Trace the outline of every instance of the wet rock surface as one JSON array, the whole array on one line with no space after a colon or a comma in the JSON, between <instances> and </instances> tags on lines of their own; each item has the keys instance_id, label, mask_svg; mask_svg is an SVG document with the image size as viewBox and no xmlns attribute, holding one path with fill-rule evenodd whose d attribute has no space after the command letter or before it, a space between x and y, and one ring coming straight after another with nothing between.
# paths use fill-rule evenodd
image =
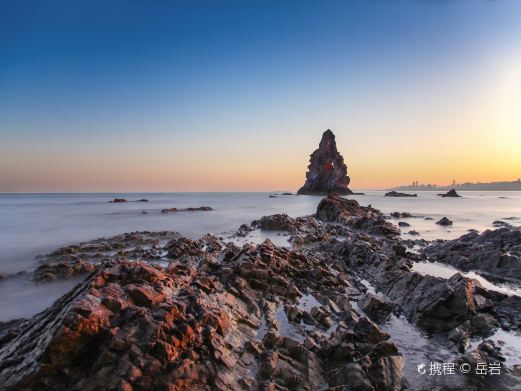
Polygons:
<instances>
[{"instance_id":1,"label":"wet rock surface","mask_svg":"<svg viewBox=\"0 0 521 391\"><path fill-rule=\"evenodd\" d=\"M500 278L521 281L521 228L506 224L495 230L488 230L480 234L474 231L450 241L435 241L425 248L424 253L429 260L448 264L464 271L477 270Z\"/></svg>"},{"instance_id":2,"label":"wet rock surface","mask_svg":"<svg viewBox=\"0 0 521 391\"><path fill-rule=\"evenodd\" d=\"M316 215L317 219L327 222L333 222L348 226L352 228L376 235L384 235L388 236L399 235L399 229L385 219L383 214L378 210L369 206L367 207L362 206L355 200L349 200L333 194L326 197L318 204Z\"/></svg>"},{"instance_id":3,"label":"wet rock surface","mask_svg":"<svg viewBox=\"0 0 521 391\"><path fill-rule=\"evenodd\" d=\"M387 334L367 318L362 317L350 307L344 292L352 284L347 276L334 273L319 259L286 249L280 249L268 241L260 245L229 249L219 261L206 259L197 266L180 259L162 268L142 262L108 261L101 263L84 281L49 308L21 325L20 331L0 348L0 381L4 389L205 389L231 389L238 390L282 388L314 390L328 384L340 387L350 387L360 383L371 389L401 389L405 381L401 374L403 360ZM324 305L300 310L316 328L309 332L293 316L291 322L280 317L278 308L285 303L297 305L304 292L323 291L326 286L328 297L320 293Z\"/></svg>"},{"instance_id":4,"label":"wet rock surface","mask_svg":"<svg viewBox=\"0 0 521 391\"><path fill-rule=\"evenodd\" d=\"M352 194L352 192L348 187L350 179L347 175L347 167L341 154L338 152L334 135L332 131L328 129L323 134L318 149L313 152L310 156L310 162L306 176L305 184L299 189L297 194L320 195L324 195L332 193L345 194Z\"/></svg>"},{"instance_id":5,"label":"wet rock surface","mask_svg":"<svg viewBox=\"0 0 521 391\"><path fill-rule=\"evenodd\" d=\"M471 339L492 334L496 330L521 330L521 299L484 288L478 281L456 273L450 280L412 272L413 263L430 258L460 255L471 260L487 251L508 251L509 256L518 256L517 233L506 226L484 234L470 233L453 242L401 240L398 228L378 210L332 194L321 201L314 216L294 218L281 214L266 216L240 227L234 235L246 238L253 230L284 231L292 247L279 247L268 241L240 246L209 233L196 241L174 232L135 232L64 247L40 258L41 265L31 276L38 282L84 274L87 278L45 311L30 319L0 323L0 383L6 389L106 389L129 390L155 389L290 390L388 390L415 389L464 390L514 389L517 384L517 368L502 366L508 375L499 382L467 376L427 383L432 379L405 378L404 364L407 351L387 332L389 320L398 317L443 341L455 360L495 360L500 349L486 344L468 353ZM418 253L407 250L418 243L422 245ZM409 217L400 212L396 218Z\"/></svg>"}]
</instances>

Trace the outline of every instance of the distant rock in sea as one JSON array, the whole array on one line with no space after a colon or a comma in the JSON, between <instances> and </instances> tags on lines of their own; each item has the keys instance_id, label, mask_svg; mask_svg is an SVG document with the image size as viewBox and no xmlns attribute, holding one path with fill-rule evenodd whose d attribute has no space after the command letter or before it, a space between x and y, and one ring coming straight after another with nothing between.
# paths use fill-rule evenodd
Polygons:
<instances>
[{"instance_id":1,"label":"distant rock in sea","mask_svg":"<svg viewBox=\"0 0 521 391\"><path fill-rule=\"evenodd\" d=\"M446 193L442 194L438 194L439 196L444 197L461 197L456 191L455 189L451 189Z\"/></svg>"},{"instance_id":2,"label":"distant rock in sea","mask_svg":"<svg viewBox=\"0 0 521 391\"><path fill-rule=\"evenodd\" d=\"M338 151L336 145L335 136L332 131L328 129L323 134L318 149L313 152L310 156L310 163L308 167L309 171L306 174L306 182L298 191L298 195L324 195L332 193L345 194L352 194L352 192L348 187L350 179L347 175L347 167L342 156Z\"/></svg>"},{"instance_id":3,"label":"distant rock in sea","mask_svg":"<svg viewBox=\"0 0 521 391\"><path fill-rule=\"evenodd\" d=\"M443 218L436 222L436 224L444 226L448 226L453 224L453 222L446 217L443 217Z\"/></svg>"},{"instance_id":4,"label":"distant rock in sea","mask_svg":"<svg viewBox=\"0 0 521 391\"><path fill-rule=\"evenodd\" d=\"M121 198L116 198L111 201L108 202L111 203L123 203L130 202L127 199ZM148 202L148 199L141 199L132 201L131 202Z\"/></svg>"},{"instance_id":5,"label":"distant rock in sea","mask_svg":"<svg viewBox=\"0 0 521 391\"><path fill-rule=\"evenodd\" d=\"M404 193L393 191L392 191L385 194L385 197L417 197L417 194L412 194Z\"/></svg>"},{"instance_id":6,"label":"distant rock in sea","mask_svg":"<svg viewBox=\"0 0 521 391\"><path fill-rule=\"evenodd\" d=\"M183 212L202 211L211 211L214 209L213 208L206 206L200 206L202 207L198 207L178 208L169 208L163 209L162 208L161 213L165 214L172 213Z\"/></svg>"},{"instance_id":7,"label":"distant rock in sea","mask_svg":"<svg viewBox=\"0 0 521 391\"><path fill-rule=\"evenodd\" d=\"M129 202L125 199L123 198L116 198L113 200L108 202L113 203L122 203Z\"/></svg>"}]
</instances>

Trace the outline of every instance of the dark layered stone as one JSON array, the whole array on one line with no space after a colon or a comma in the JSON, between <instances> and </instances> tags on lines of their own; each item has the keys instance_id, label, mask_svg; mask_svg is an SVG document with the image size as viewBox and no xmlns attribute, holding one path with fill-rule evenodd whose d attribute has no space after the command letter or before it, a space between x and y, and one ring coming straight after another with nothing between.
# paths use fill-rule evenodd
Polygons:
<instances>
[{"instance_id":1,"label":"dark layered stone","mask_svg":"<svg viewBox=\"0 0 521 391\"><path fill-rule=\"evenodd\" d=\"M334 135L332 131L328 129L323 134L318 149L313 152L310 156L310 162L306 176L306 183L298 190L298 194L319 195L326 195L331 193L348 194L352 194L352 192L348 187L350 179L347 175L347 166L344 162L342 155L338 152Z\"/></svg>"}]
</instances>

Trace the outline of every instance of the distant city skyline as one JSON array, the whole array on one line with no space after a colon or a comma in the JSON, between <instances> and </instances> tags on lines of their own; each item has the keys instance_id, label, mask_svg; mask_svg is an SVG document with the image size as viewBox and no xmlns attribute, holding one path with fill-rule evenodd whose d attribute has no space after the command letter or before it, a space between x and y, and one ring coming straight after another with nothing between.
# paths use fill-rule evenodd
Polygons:
<instances>
[{"instance_id":1,"label":"distant city skyline","mask_svg":"<svg viewBox=\"0 0 521 391\"><path fill-rule=\"evenodd\" d=\"M333 129L340 153L344 156L353 189L384 189L420 178L427 183L450 183L455 177L475 182L500 181L521 176L521 1L390 1L214 2L208 1L147 3L122 1L73 3L55 0L29 2L3 2L0 11L0 192L252 191L295 190L303 185L310 153L317 148L323 130Z\"/></svg>"},{"instance_id":2,"label":"distant city skyline","mask_svg":"<svg viewBox=\"0 0 521 391\"><path fill-rule=\"evenodd\" d=\"M396 190L434 190L451 189L451 188L463 190L500 190L504 191L511 190L521 190L521 177L516 180L512 181L482 182L467 182L458 183L455 179L449 184L443 184L421 183L416 180L411 183L413 184L396 186L389 189Z\"/></svg>"}]
</instances>

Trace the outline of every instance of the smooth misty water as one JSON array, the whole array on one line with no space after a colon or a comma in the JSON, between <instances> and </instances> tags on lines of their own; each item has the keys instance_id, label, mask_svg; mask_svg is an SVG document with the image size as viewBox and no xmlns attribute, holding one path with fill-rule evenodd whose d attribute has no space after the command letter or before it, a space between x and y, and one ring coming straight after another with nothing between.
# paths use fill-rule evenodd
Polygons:
<instances>
[{"instance_id":1,"label":"smooth misty water","mask_svg":"<svg viewBox=\"0 0 521 391\"><path fill-rule=\"evenodd\" d=\"M294 217L314 213L321 196L281 196L269 198L269 193L156 193L98 194L62 194L0 195L0 272L9 273L30 269L36 265L34 257L65 245L96 238L134 231L174 230L195 239L209 232L218 234L235 230L243 223L248 223L264 215L278 213L286 213ZM368 191L365 196L350 196L364 205L370 204L386 213L407 211L418 217L398 220L407 222L412 225L401 229L405 234L414 229L421 233L420 237L425 239L454 238L473 228L481 231L492 227L492 221L509 217L518 218L509 222L515 225L521 225L521 192L461 192L464 198L454 199L438 197L435 192L421 192L418 198L385 198L384 192ZM211 206L215 211L161 214L161 208L181 207ZM454 221L453 226L447 228L435 224L443 215ZM150 202L107 203L114 198L125 198L130 201L145 198ZM423 220L430 216L435 220Z\"/></svg>"},{"instance_id":2,"label":"smooth misty water","mask_svg":"<svg viewBox=\"0 0 521 391\"><path fill-rule=\"evenodd\" d=\"M322 197L312 196L279 196L271 199L268 193L153 193L107 194L0 194L0 273L15 273L19 271L34 269L38 264L34 256L47 253L61 246L132 231L149 231L172 230L193 238L197 238L209 232L223 236L237 229L240 225L269 214L286 213L294 217L312 214ZM521 225L521 192L461 192L462 199L439 198L434 192L421 192L418 198L385 198L382 191L369 191L363 196L349 196L364 205L370 204L386 213L395 211L411 213L417 217L391 221L406 221L412 226L402 229L406 238L410 230L417 230L424 239L453 238L465 233L471 228L481 231L492 227L492 221L512 217L517 219L507 221L515 225ZM53 283L37 285L24 283L19 279L8 279L0 282L0 293L4 304L0 313L0 321L20 316L29 316L41 310L71 287L66 283ZM261 241L268 237L278 245L287 245L287 237L279 233L265 233L257 231L246 240ZM174 207L181 208L211 206L214 211L161 214L161 209ZM446 228L435 224L443 215L454 221L454 226ZM115 198L125 198L130 201L145 198L150 202L108 203ZM424 220L428 216L435 220Z\"/></svg>"}]
</instances>

